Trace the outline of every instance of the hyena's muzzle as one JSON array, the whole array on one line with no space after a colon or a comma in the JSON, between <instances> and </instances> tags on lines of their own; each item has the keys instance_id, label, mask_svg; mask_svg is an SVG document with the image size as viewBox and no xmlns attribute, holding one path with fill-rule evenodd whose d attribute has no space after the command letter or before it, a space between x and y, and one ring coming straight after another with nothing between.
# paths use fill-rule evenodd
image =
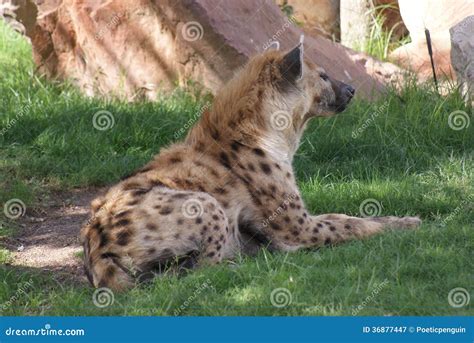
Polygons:
<instances>
[{"instance_id":1,"label":"hyena's muzzle","mask_svg":"<svg viewBox=\"0 0 474 343\"><path fill-rule=\"evenodd\" d=\"M330 80L332 88L335 94L335 100L333 104L331 104L332 109L337 113L344 111L351 100L355 94L355 90L352 86L331 78Z\"/></svg>"}]
</instances>

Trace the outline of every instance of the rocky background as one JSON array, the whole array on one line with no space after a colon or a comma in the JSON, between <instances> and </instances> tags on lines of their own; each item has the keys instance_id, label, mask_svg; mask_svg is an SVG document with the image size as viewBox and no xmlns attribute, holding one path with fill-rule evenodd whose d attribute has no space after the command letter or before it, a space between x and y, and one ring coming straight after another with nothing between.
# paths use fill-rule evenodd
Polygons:
<instances>
[{"instance_id":1,"label":"rocky background","mask_svg":"<svg viewBox=\"0 0 474 343\"><path fill-rule=\"evenodd\" d=\"M305 33L305 52L332 76L355 86L360 97L370 98L379 95L389 83L400 84L408 71L415 73L421 82L431 79L432 73L424 29L429 29L432 41L436 73L441 80L458 80L467 96L472 95L474 72L474 0L397 0L235 0L231 1L199 0L0 0L0 13L16 30L30 38L33 47L34 57L39 72L51 78L70 80L89 96L123 97L130 100L155 99L157 92L193 82L214 93L254 54L264 51L273 40L279 41L282 49L289 49L297 43L301 34ZM370 40L374 22L380 18L385 30L390 31L394 40L409 36L409 43L391 52L384 62L354 50Z\"/></svg>"}]
</instances>

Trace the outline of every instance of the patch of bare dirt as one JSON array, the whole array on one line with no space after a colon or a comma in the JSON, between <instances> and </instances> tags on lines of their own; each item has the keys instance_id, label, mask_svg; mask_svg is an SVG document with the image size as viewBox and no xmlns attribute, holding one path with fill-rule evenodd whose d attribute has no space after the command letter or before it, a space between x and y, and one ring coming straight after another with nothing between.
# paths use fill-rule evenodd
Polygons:
<instances>
[{"instance_id":1,"label":"patch of bare dirt","mask_svg":"<svg viewBox=\"0 0 474 343\"><path fill-rule=\"evenodd\" d=\"M10 264L16 266L34 268L46 272L58 272L64 276L69 276L75 279L84 279L81 256L82 250L79 237L81 227L89 219L89 203L102 191L97 189L88 190L77 190L65 193L54 194L39 207L33 211L27 211L26 215L19 220L19 229L13 236L1 239L0 243L12 252L13 258Z\"/></svg>"}]
</instances>

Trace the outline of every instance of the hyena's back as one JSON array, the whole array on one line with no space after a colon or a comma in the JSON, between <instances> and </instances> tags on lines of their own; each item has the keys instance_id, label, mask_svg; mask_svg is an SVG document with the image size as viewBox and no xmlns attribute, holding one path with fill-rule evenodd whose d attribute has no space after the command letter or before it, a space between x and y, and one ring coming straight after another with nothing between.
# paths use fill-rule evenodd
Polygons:
<instances>
[{"instance_id":1,"label":"hyena's back","mask_svg":"<svg viewBox=\"0 0 474 343\"><path fill-rule=\"evenodd\" d=\"M235 245L229 232L229 225L225 213L214 197L203 192L173 190L162 185L153 185L147 188L136 185L125 190L116 187L109 192L106 198L97 200L97 208L90 221L82 230L84 244L86 273L91 283L96 287L109 287L115 289L121 289L130 286L135 280L147 278L162 270L172 262L192 263L196 261L210 260L210 262L216 262L231 255Z\"/></svg>"}]
</instances>

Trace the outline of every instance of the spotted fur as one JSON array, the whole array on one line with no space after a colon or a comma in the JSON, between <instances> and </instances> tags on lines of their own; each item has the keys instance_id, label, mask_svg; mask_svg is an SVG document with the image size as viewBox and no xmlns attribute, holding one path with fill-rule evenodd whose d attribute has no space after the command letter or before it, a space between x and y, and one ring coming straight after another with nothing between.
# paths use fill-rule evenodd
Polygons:
<instances>
[{"instance_id":1,"label":"spotted fur","mask_svg":"<svg viewBox=\"0 0 474 343\"><path fill-rule=\"evenodd\" d=\"M307 122L315 116L330 116L344 109L354 94L354 89L350 86L329 78L323 70L310 61L303 61L301 44L289 52L269 51L253 58L242 71L224 87L216 97L212 108L205 112L184 141L164 149L148 164L110 189L105 195L93 201L91 218L81 231L84 249L86 275L95 287L125 288L174 266L190 268L197 265L217 263L241 253L253 254L263 245L274 251L291 251L334 244L375 234L388 227L413 228L420 224L419 218L407 217L356 218L340 214L311 215L306 209L295 181L292 161Z\"/></svg>"}]
</instances>

